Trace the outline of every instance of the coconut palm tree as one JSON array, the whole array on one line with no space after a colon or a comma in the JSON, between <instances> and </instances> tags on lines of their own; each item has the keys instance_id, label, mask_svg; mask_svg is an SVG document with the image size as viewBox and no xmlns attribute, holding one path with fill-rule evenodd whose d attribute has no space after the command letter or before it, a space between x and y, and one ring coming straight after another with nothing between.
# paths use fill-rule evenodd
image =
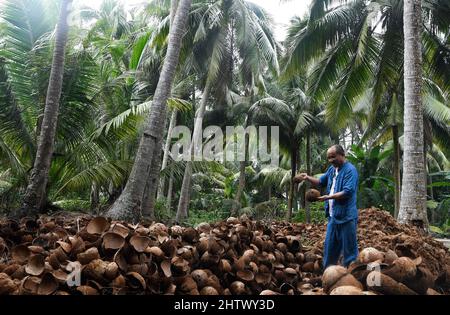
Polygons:
<instances>
[{"instance_id":1,"label":"coconut palm tree","mask_svg":"<svg viewBox=\"0 0 450 315\"><path fill-rule=\"evenodd\" d=\"M17 215L33 214L44 209L47 200L46 191L48 179L54 148L54 144L57 125L61 93L63 82L65 55L65 48L67 40L69 26L67 20L71 0L62 0L59 19L56 30L55 45L52 64L45 105L43 120L40 128L40 132L36 155L28 186L24 197L22 206Z\"/></svg>"},{"instance_id":2,"label":"coconut palm tree","mask_svg":"<svg viewBox=\"0 0 450 315\"><path fill-rule=\"evenodd\" d=\"M400 153L398 140L402 125L402 121L403 67L399 60L403 60L403 7L401 1L347 1L340 4L317 0L313 1L310 16L305 19L293 19L286 43L289 59L285 69L288 76L302 65L312 61L309 93L316 101L325 103L326 121L332 122L334 127L344 126L351 119L358 119L358 111L365 107L365 115L359 117L367 132L362 137L361 142L383 130L383 134L389 131L394 141L395 162L394 168L396 191L400 192ZM440 39L441 35L448 31L448 17L441 12L450 12L448 6L439 2L429 1L424 9L427 14L426 24L431 28L422 32L422 39L426 44L426 75L431 87L426 86L425 108L424 113L431 127L433 138L445 149L450 130L446 122L448 108L429 90L441 89L445 91L445 72L439 63L440 58L433 58L445 51ZM400 197L397 192L396 198L397 212Z\"/></svg>"},{"instance_id":3,"label":"coconut palm tree","mask_svg":"<svg viewBox=\"0 0 450 315\"><path fill-rule=\"evenodd\" d=\"M162 136L160 131L165 122L166 110L166 103L169 96L180 52L181 42L186 24L191 4L191 0L180 0L172 27L169 34L169 40L165 59L153 100L152 109L146 121L144 131L141 138L133 167L126 185L122 193L107 213L108 217L135 220L140 216L140 208L144 189L154 154L154 151L158 149L156 146Z\"/></svg>"},{"instance_id":4,"label":"coconut palm tree","mask_svg":"<svg viewBox=\"0 0 450 315\"><path fill-rule=\"evenodd\" d=\"M303 91L298 88L287 88L281 96L285 96L286 101L279 98L271 97L267 97L259 100L252 105L249 112L252 122L258 125L273 126L279 126L280 134L280 147L288 152L290 156L290 162L291 168L288 205L288 211L286 215L287 220L291 219L294 200L295 185L293 179L298 169L300 149L301 141L304 139L307 128L313 125L315 118L308 110L308 99Z\"/></svg>"},{"instance_id":5,"label":"coconut palm tree","mask_svg":"<svg viewBox=\"0 0 450 315\"><path fill-rule=\"evenodd\" d=\"M205 6L197 29L196 29L194 42L198 42L197 49L210 46L211 55L206 54L202 57L206 75L204 88L197 113L196 111L193 139L198 139L201 135L202 123L208 100L214 92L220 96L226 94L231 86L233 74L236 64L235 59L241 59L242 73L259 81L262 66L266 65L278 72L277 48L273 35L270 31L270 21L264 11L257 5L241 0L231 0L229 1L215 1ZM187 213L189 201L189 194L191 183L192 167L190 162L187 162L178 205L176 220L181 221L187 218ZM193 152L194 146L189 149Z\"/></svg>"},{"instance_id":6,"label":"coconut palm tree","mask_svg":"<svg viewBox=\"0 0 450 315\"><path fill-rule=\"evenodd\" d=\"M404 97L405 101L404 114L404 145L403 182L399 215L399 222L404 223L414 223L418 224L422 227L427 228L428 224L426 205L425 169L424 144L423 106L422 99L422 56L420 35L421 33L421 1L413 0L404 0L403 20L404 38Z\"/></svg>"}]
</instances>

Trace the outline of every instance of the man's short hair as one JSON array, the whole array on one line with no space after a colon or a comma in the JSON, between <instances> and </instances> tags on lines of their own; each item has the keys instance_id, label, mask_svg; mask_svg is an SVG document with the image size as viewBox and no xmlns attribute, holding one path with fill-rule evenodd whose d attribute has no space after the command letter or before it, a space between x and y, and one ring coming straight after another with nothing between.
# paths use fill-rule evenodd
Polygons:
<instances>
[{"instance_id":1,"label":"man's short hair","mask_svg":"<svg viewBox=\"0 0 450 315\"><path fill-rule=\"evenodd\" d=\"M336 152L336 154L338 154L342 156L345 156L345 152L344 148L340 145L338 144L334 144L336 145L331 146L331 148L334 148Z\"/></svg>"}]
</instances>

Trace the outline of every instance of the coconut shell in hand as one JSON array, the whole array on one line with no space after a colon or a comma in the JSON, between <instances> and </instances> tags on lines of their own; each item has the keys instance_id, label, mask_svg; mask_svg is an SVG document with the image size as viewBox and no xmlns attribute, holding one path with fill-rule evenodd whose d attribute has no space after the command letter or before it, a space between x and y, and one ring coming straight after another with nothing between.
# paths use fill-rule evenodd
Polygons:
<instances>
[{"instance_id":1,"label":"coconut shell in hand","mask_svg":"<svg viewBox=\"0 0 450 315\"><path fill-rule=\"evenodd\" d=\"M313 202L318 201L318 199L320 196L321 195L319 191L315 189L309 189L306 193L306 200L309 202Z\"/></svg>"}]
</instances>

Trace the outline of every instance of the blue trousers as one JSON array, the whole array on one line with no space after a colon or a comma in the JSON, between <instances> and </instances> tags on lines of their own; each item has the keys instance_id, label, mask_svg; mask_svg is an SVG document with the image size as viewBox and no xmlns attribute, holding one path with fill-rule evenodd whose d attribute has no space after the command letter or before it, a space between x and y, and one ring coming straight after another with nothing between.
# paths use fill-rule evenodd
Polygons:
<instances>
[{"instance_id":1,"label":"blue trousers","mask_svg":"<svg viewBox=\"0 0 450 315\"><path fill-rule=\"evenodd\" d=\"M358 255L357 234L356 235L357 223L357 219L352 220L342 224L336 224L331 217L327 226L326 238L324 245L323 267L325 268L331 265L337 265L340 255L343 254L343 263L346 268L351 262L356 260Z\"/></svg>"}]
</instances>

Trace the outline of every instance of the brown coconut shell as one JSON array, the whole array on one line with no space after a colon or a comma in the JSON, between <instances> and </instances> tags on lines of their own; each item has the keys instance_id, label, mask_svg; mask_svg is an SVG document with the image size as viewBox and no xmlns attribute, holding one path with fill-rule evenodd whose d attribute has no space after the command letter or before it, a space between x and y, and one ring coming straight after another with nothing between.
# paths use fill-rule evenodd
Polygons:
<instances>
[{"instance_id":1,"label":"brown coconut shell","mask_svg":"<svg viewBox=\"0 0 450 315\"><path fill-rule=\"evenodd\" d=\"M37 290L37 294L42 295L48 295L52 294L57 290L58 286L58 282L56 278L54 277L52 273L45 273L43 277L42 278Z\"/></svg>"},{"instance_id":2,"label":"brown coconut shell","mask_svg":"<svg viewBox=\"0 0 450 315\"><path fill-rule=\"evenodd\" d=\"M26 266L25 267L25 272L30 275L37 276L41 275L44 271L45 267L45 258L43 255L37 254L30 257L28 262Z\"/></svg>"},{"instance_id":3,"label":"brown coconut shell","mask_svg":"<svg viewBox=\"0 0 450 315\"><path fill-rule=\"evenodd\" d=\"M254 273L252 271L248 270L241 270L237 271L236 275L240 280L248 282L252 281L254 278Z\"/></svg>"},{"instance_id":4,"label":"brown coconut shell","mask_svg":"<svg viewBox=\"0 0 450 315\"><path fill-rule=\"evenodd\" d=\"M330 266L327 268L325 270L322 277L322 285L325 292L329 292L334 285L343 277L348 274L348 273L347 269L341 266Z\"/></svg>"},{"instance_id":5,"label":"brown coconut shell","mask_svg":"<svg viewBox=\"0 0 450 315\"><path fill-rule=\"evenodd\" d=\"M91 247L84 252L77 255L77 259L80 263L84 265L87 264L93 260L101 258L100 257L97 247Z\"/></svg>"},{"instance_id":6,"label":"brown coconut shell","mask_svg":"<svg viewBox=\"0 0 450 315\"><path fill-rule=\"evenodd\" d=\"M200 291L200 295L219 295L219 293L215 288L210 286L207 286L203 288Z\"/></svg>"},{"instance_id":7,"label":"brown coconut shell","mask_svg":"<svg viewBox=\"0 0 450 315\"><path fill-rule=\"evenodd\" d=\"M197 269L191 272L191 276L197 284L198 288L200 288L200 289L206 286L209 277L208 274L202 269Z\"/></svg>"},{"instance_id":8,"label":"brown coconut shell","mask_svg":"<svg viewBox=\"0 0 450 315\"><path fill-rule=\"evenodd\" d=\"M234 281L234 282L230 284L229 291L230 289L231 294L236 295L241 295L246 293L246 290L245 285L243 282L239 281Z\"/></svg>"},{"instance_id":9,"label":"brown coconut shell","mask_svg":"<svg viewBox=\"0 0 450 315\"><path fill-rule=\"evenodd\" d=\"M397 258L398 260L398 255L392 250L389 249L385 254L384 263L388 264L389 265L393 263Z\"/></svg>"},{"instance_id":10,"label":"brown coconut shell","mask_svg":"<svg viewBox=\"0 0 450 315\"><path fill-rule=\"evenodd\" d=\"M315 189L310 189L306 191L305 196L306 200L309 202L313 202L318 201L318 199L321 195L319 191Z\"/></svg>"},{"instance_id":11,"label":"brown coconut shell","mask_svg":"<svg viewBox=\"0 0 450 315\"><path fill-rule=\"evenodd\" d=\"M127 227L119 223L115 223L110 229L110 231L120 235L121 237L125 239L129 234L130 233L130 229Z\"/></svg>"},{"instance_id":12,"label":"brown coconut shell","mask_svg":"<svg viewBox=\"0 0 450 315\"><path fill-rule=\"evenodd\" d=\"M86 231L90 234L101 234L109 229L110 225L109 221L104 217L96 217L90 221L86 227Z\"/></svg>"},{"instance_id":13,"label":"brown coconut shell","mask_svg":"<svg viewBox=\"0 0 450 315\"><path fill-rule=\"evenodd\" d=\"M384 253L372 247L368 247L364 249L359 253L358 257L358 261L363 264L366 264L377 261L381 262L384 258Z\"/></svg>"},{"instance_id":14,"label":"brown coconut shell","mask_svg":"<svg viewBox=\"0 0 450 315\"><path fill-rule=\"evenodd\" d=\"M27 262L31 254L31 252L27 246L25 245L17 245L12 248L11 254L12 258L15 262L19 264L23 264Z\"/></svg>"},{"instance_id":15,"label":"brown coconut shell","mask_svg":"<svg viewBox=\"0 0 450 315\"><path fill-rule=\"evenodd\" d=\"M165 260L161 262L160 267L166 277L172 277L171 264L169 260Z\"/></svg>"},{"instance_id":16,"label":"brown coconut shell","mask_svg":"<svg viewBox=\"0 0 450 315\"><path fill-rule=\"evenodd\" d=\"M330 293L330 295L364 295L362 289L358 287L352 286L341 286L334 288Z\"/></svg>"},{"instance_id":17,"label":"brown coconut shell","mask_svg":"<svg viewBox=\"0 0 450 315\"><path fill-rule=\"evenodd\" d=\"M272 290L264 290L260 292L260 295L280 295L280 293L278 293Z\"/></svg>"},{"instance_id":18,"label":"brown coconut shell","mask_svg":"<svg viewBox=\"0 0 450 315\"><path fill-rule=\"evenodd\" d=\"M134 249L135 250L140 253L144 251L149 245L151 241L149 237L139 235L135 235L133 236L132 236L129 242L130 242L130 244Z\"/></svg>"},{"instance_id":19,"label":"brown coconut shell","mask_svg":"<svg viewBox=\"0 0 450 315\"><path fill-rule=\"evenodd\" d=\"M146 284L145 280L139 273L135 272L130 272L126 274L126 277L127 281L131 288L136 289L145 290L146 286Z\"/></svg>"},{"instance_id":20,"label":"brown coconut shell","mask_svg":"<svg viewBox=\"0 0 450 315\"><path fill-rule=\"evenodd\" d=\"M417 270L417 266L423 261L420 257L414 260L408 257L400 257L394 261L391 267L383 271L384 274L390 277L399 282L404 282L413 279L416 275Z\"/></svg>"},{"instance_id":21,"label":"brown coconut shell","mask_svg":"<svg viewBox=\"0 0 450 315\"><path fill-rule=\"evenodd\" d=\"M362 291L364 289L362 284L351 274L347 274L342 277L329 289L325 290L327 292L331 291L336 288L338 287L345 286L352 286L358 288Z\"/></svg>"},{"instance_id":22,"label":"brown coconut shell","mask_svg":"<svg viewBox=\"0 0 450 315\"><path fill-rule=\"evenodd\" d=\"M82 294L83 295L99 295L99 294L98 290L92 287L87 285L83 285L76 288L76 290Z\"/></svg>"},{"instance_id":23,"label":"brown coconut shell","mask_svg":"<svg viewBox=\"0 0 450 315\"><path fill-rule=\"evenodd\" d=\"M42 280L35 276L27 276L22 280L20 288L21 294L33 294L31 295L37 294L38 288L41 281Z\"/></svg>"},{"instance_id":24,"label":"brown coconut shell","mask_svg":"<svg viewBox=\"0 0 450 315\"><path fill-rule=\"evenodd\" d=\"M105 250L117 250L121 248L125 245L125 240L120 234L113 232L108 232L103 235L103 243L102 243Z\"/></svg>"},{"instance_id":25,"label":"brown coconut shell","mask_svg":"<svg viewBox=\"0 0 450 315\"><path fill-rule=\"evenodd\" d=\"M107 279L111 280L116 278L119 272L119 268L117 264L114 262L110 262L106 267L104 275Z\"/></svg>"},{"instance_id":26,"label":"brown coconut shell","mask_svg":"<svg viewBox=\"0 0 450 315\"><path fill-rule=\"evenodd\" d=\"M372 271L367 277L367 281L366 286L367 284L368 289L382 294L389 295L417 295L417 293L412 290L405 285L382 273L378 271Z\"/></svg>"},{"instance_id":27,"label":"brown coconut shell","mask_svg":"<svg viewBox=\"0 0 450 315\"><path fill-rule=\"evenodd\" d=\"M18 285L5 273L0 273L0 295L5 295L14 293L17 289L18 291Z\"/></svg>"}]
</instances>

